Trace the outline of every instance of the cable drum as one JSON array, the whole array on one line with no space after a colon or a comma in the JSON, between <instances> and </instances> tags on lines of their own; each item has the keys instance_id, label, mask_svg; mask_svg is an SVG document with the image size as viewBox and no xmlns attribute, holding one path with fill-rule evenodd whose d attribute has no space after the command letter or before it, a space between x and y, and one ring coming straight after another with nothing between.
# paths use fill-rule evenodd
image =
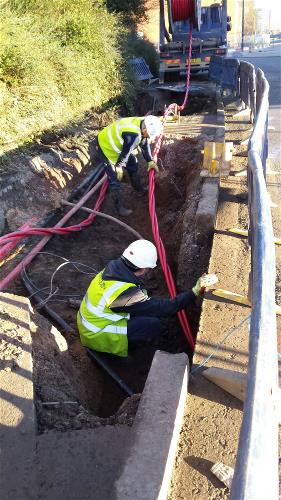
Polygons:
<instances>
[{"instance_id":1,"label":"cable drum","mask_svg":"<svg viewBox=\"0 0 281 500\"><path fill-rule=\"evenodd\" d=\"M171 8L172 20L173 22L182 21L187 21L187 20L191 21L194 27L198 30L200 30L201 18L201 0L171 0Z\"/></svg>"}]
</instances>

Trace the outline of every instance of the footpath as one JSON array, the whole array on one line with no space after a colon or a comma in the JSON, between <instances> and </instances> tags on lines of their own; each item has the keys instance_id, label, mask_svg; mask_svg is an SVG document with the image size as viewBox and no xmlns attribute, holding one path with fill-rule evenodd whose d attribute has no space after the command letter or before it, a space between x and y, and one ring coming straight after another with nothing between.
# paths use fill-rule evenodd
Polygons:
<instances>
[{"instance_id":1,"label":"footpath","mask_svg":"<svg viewBox=\"0 0 281 500\"><path fill-rule=\"evenodd\" d=\"M214 297L211 292L205 294L202 310L193 367L190 377L189 392L173 478L169 499L196 499L200 500L227 499L229 491L210 471L213 464L219 461L234 468L243 408L241 402L205 378L202 374L203 369L213 367L246 372L248 353L248 318L251 308ZM235 150L232 160L231 175L220 181L218 209L211 257L208 272L217 274L219 280L218 287L233 292L248 296L248 279L250 268L250 251L247 239L229 233L227 229L234 228L247 229L248 222L246 177L233 175L247 166L246 146L240 143L250 135L250 125L245 116L235 116L235 109L226 109L226 124L225 141L233 141ZM204 367L199 367L214 350L213 355ZM222 340L234 327L237 327L221 345Z\"/></svg>"}]
</instances>

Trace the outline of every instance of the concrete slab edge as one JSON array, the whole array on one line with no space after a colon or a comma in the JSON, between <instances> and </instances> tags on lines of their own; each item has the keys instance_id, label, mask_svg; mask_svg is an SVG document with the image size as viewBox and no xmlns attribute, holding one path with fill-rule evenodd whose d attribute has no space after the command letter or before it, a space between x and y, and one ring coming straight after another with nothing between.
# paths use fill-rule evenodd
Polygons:
<instances>
[{"instance_id":1,"label":"concrete slab edge","mask_svg":"<svg viewBox=\"0 0 281 500\"><path fill-rule=\"evenodd\" d=\"M1 468L0 489L6 500L19 500L23 498L30 498L33 487L33 480L30 476L30 464L33 459L35 447L36 427L33 380L32 343L30 328L30 315L31 307L28 298L7 293L0 293L1 349L1 363L0 378L1 394L0 431L1 451L0 470Z\"/></svg>"},{"instance_id":2,"label":"concrete slab edge","mask_svg":"<svg viewBox=\"0 0 281 500\"><path fill-rule=\"evenodd\" d=\"M196 213L196 235L198 239L201 236L209 236L213 231L215 226L216 220L218 202L219 190L219 178L208 178L204 179L201 194Z\"/></svg>"},{"instance_id":3,"label":"concrete slab edge","mask_svg":"<svg viewBox=\"0 0 281 500\"><path fill-rule=\"evenodd\" d=\"M189 367L188 357L184 353L178 354L171 354L160 351L156 351L145 386L132 430L132 439L128 457L121 475L115 485L115 499L120 500L163 500L167 498L173 470L182 423L187 392Z\"/></svg>"},{"instance_id":4,"label":"concrete slab edge","mask_svg":"<svg viewBox=\"0 0 281 500\"><path fill-rule=\"evenodd\" d=\"M204 178L200 198L197 209L195 218L196 222L196 234L198 238L208 236L212 233L215 227L218 203L219 189L219 178ZM215 138L215 142L224 142L225 136L225 115L223 102L221 93L219 89L216 90L217 121L219 126L216 131Z\"/></svg>"}]
</instances>

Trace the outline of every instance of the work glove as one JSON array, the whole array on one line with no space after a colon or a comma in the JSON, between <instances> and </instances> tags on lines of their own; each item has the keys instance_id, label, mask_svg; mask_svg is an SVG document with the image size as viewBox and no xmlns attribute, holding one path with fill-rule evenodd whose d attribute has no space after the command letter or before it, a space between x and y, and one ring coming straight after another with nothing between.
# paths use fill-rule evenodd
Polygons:
<instances>
[{"instance_id":1,"label":"work glove","mask_svg":"<svg viewBox=\"0 0 281 500\"><path fill-rule=\"evenodd\" d=\"M123 168L119 166L118 165L115 169L118 181L122 181L123 177Z\"/></svg>"},{"instance_id":2,"label":"work glove","mask_svg":"<svg viewBox=\"0 0 281 500\"><path fill-rule=\"evenodd\" d=\"M154 161L149 161L147 164L147 168L149 172L152 168L157 174L159 171L159 169L157 165Z\"/></svg>"},{"instance_id":3,"label":"work glove","mask_svg":"<svg viewBox=\"0 0 281 500\"><path fill-rule=\"evenodd\" d=\"M203 274L197 281L195 285L192 289L193 293L197 296L203 294L205 290L206 287L213 285L218 282L218 277L214 274Z\"/></svg>"}]
</instances>

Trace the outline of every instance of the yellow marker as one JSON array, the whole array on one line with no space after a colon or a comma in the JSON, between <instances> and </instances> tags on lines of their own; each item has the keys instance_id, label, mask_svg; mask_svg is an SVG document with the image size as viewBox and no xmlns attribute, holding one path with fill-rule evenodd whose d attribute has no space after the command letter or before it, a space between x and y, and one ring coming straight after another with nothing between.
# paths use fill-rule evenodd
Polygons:
<instances>
[{"instance_id":1,"label":"yellow marker","mask_svg":"<svg viewBox=\"0 0 281 500\"><path fill-rule=\"evenodd\" d=\"M248 230L245 230L237 228L231 228L226 231L243 236L247 237L248 235Z\"/></svg>"},{"instance_id":2,"label":"yellow marker","mask_svg":"<svg viewBox=\"0 0 281 500\"><path fill-rule=\"evenodd\" d=\"M251 303L248 298L248 297L229 291L221 289L217 289L212 291L212 294L219 297L238 303L251 307ZM276 313L277 315L281 315L281 308L280 306L276 304Z\"/></svg>"},{"instance_id":3,"label":"yellow marker","mask_svg":"<svg viewBox=\"0 0 281 500\"><path fill-rule=\"evenodd\" d=\"M214 177L219 176L219 172L221 164L224 147L224 143L220 143L205 141L204 143L203 171L208 170L209 176Z\"/></svg>"},{"instance_id":4,"label":"yellow marker","mask_svg":"<svg viewBox=\"0 0 281 500\"><path fill-rule=\"evenodd\" d=\"M248 235L248 231L246 230L241 229L237 228L231 228L227 230L229 231L227 232L232 232L232 233L247 237ZM281 245L281 239L279 238L275 238L274 236L274 243L278 245Z\"/></svg>"},{"instance_id":5,"label":"yellow marker","mask_svg":"<svg viewBox=\"0 0 281 500\"><path fill-rule=\"evenodd\" d=\"M211 166L211 172L212 174L216 174L217 172L217 161L216 159L212 159Z\"/></svg>"},{"instance_id":6,"label":"yellow marker","mask_svg":"<svg viewBox=\"0 0 281 500\"><path fill-rule=\"evenodd\" d=\"M223 298L249 306L251 306L251 304L248 298L248 297L229 291L221 289L216 289L212 291L213 296L214 295Z\"/></svg>"}]
</instances>

